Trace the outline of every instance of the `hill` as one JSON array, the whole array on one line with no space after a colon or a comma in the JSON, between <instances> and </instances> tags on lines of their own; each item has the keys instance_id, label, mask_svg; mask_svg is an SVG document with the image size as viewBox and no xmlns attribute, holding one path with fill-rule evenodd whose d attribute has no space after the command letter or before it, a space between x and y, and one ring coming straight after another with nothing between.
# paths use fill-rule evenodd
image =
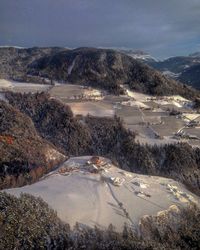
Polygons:
<instances>
[{"instance_id":1,"label":"hill","mask_svg":"<svg viewBox=\"0 0 200 250\"><path fill-rule=\"evenodd\" d=\"M139 62L131 57L119 52L112 50L89 48L80 48L78 49L60 52L52 56L47 56L35 61L31 64L29 66L28 74L45 77L51 76L54 79L60 81L65 81L73 83L85 84L107 90L112 93L117 94L122 94L124 91L121 85L126 84L133 90L153 95L169 95L178 94L190 99L198 94L193 90L164 76L146 65Z\"/></svg>"},{"instance_id":2,"label":"hill","mask_svg":"<svg viewBox=\"0 0 200 250\"><path fill-rule=\"evenodd\" d=\"M199 249L199 235L200 225L199 218L200 209L196 206L179 209L179 208L167 210L157 216L146 216L141 222L141 228L138 234L124 226L123 232L117 233L111 224L105 231L98 228L91 228L85 227L81 229L78 223L74 229L70 229L69 225L62 222L54 211L41 198L37 198L27 194L23 194L18 198L4 192L0 194L0 226L1 230L0 239L0 249L18 249L22 250L29 249L38 249L38 246L43 249L72 249L76 250L83 249L94 250L121 250L125 249L129 250L134 249L140 250L159 249L169 249L176 250L180 245L184 249Z\"/></svg>"},{"instance_id":3,"label":"hill","mask_svg":"<svg viewBox=\"0 0 200 250\"><path fill-rule=\"evenodd\" d=\"M194 87L192 88L200 89L200 80L199 82L200 76L200 53L198 52L191 54L192 55L184 56L172 57L162 61L152 62L147 63L154 68L162 72L166 75L172 78L180 81L188 85Z\"/></svg>"},{"instance_id":4,"label":"hill","mask_svg":"<svg viewBox=\"0 0 200 250\"><path fill-rule=\"evenodd\" d=\"M51 144L45 140L40 137L37 132L31 119L27 116L14 108L5 102L0 100L0 188L14 186L23 185L29 182L34 181L40 177L50 169L61 162L66 158L63 154L59 153L55 147Z\"/></svg>"},{"instance_id":5,"label":"hill","mask_svg":"<svg viewBox=\"0 0 200 250\"><path fill-rule=\"evenodd\" d=\"M200 63L200 57L198 56L192 55L190 56L177 56L168 58L162 61L159 61L150 63L151 66L163 72L166 71L170 71L174 73L180 73L184 71L186 69L192 66L196 65Z\"/></svg>"},{"instance_id":6,"label":"hill","mask_svg":"<svg viewBox=\"0 0 200 250\"><path fill-rule=\"evenodd\" d=\"M5 191L19 197L21 193L27 193L35 196L39 196L51 206L57 213L60 219L69 224L73 228L77 222L81 225L92 227L96 226L105 230L111 223L118 233L122 231L125 223L130 228L135 230L139 228L139 219L146 215L154 215L161 211L166 210L172 206L187 207L191 202L200 206L200 198L191 193L180 184L170 179L159 177L141 175L124 171L114 165L109 159L99 157L84 156L80 157L75 157L68 160L59 168L45 176L37 183L19 188L9 189Z\"/></svg>"},{"instance_id":7,"label":"hill","mask_svg":"<svg viewBox=\"0 0 200 250\"><path fill-rule=\"evenodd\" d=\"M189 99L193 99L199 95L192 89L164 76L158 72L128 55L115 50L90 48L81 48L70 50L63 48L32 48L28 49L6 48L0 48L0 78L10 78L15 80L41 82L45 82L47 78L64 82L69 82L75 84L80 84L94 86L98 88L106 90L113 94L119 95L124 93L124 89L122 85L127 84L131 90L146 93L152 95L181 95Z\"/></svg>"},{"instance_id":8,"label":"hill","mask_svg":"<svg viewBox=\"0 0 200 250\"><path fill-rule=\"evenodd\" d=\"M5 79L9 78L15 80L24 80L29 81L29 79L34 80L33 78L27 76L27 65L34 61L35 60L40 58L46 55L52 55L60 51L66 50L64 48L52 47L48 47L38 48L40 47L27 48L5 47L0 47L0 78L5 78Z\"/></svg>"},{"instance_id":9,"label":"hill","mask_svg":"<svg viewBox=\"0 0 200 250\"><path fill-rule=\"evenodd\" d=\"M125 54L132 57L133 58L141 62L149 64L150 63L156 62L157 60L148 53L144 51L140 50L126 49L115 49L115 50Z\"/></svg>"},{"instance_id":10,"label":"hill","mask_svg":"<svg viewBox=\"0 0 200 250\"><path fill-rule=\"evenodd\" d=\"M196 65L194 65L184 70L179 77L179 79L180 81L193 87L200 90L200 63Z\"/></svg>"}]
</instances>

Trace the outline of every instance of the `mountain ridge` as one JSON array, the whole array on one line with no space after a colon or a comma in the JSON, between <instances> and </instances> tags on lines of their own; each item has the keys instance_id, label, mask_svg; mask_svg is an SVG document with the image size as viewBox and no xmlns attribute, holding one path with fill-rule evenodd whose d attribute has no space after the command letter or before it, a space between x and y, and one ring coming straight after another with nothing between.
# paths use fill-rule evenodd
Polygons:
<instances>
[{"instance_id":1,"label":"mountain ridge","mask_svg":"<svg viewBox=\"0 0 200 250\"><path fill-rule=\"evenodd\" d=\"M168 58L162 61L154 62L150 62L149 65L158 70L162 72L166 75L176 80L178 80L185 84L186 84L195 88L199 90L200 88L200 69L199 71L200 63L200 52L196 52L186 56L177 56Z\"/></svg>"},{"instance_id":2,"label":"mountain ridge","mask_svg":"<svg viewBox=\"0 0 200 250\"><path fill-rule=\"evenodd\" d=\"M53 79L72 83L87 84L94 87L98 87L107 90L112 93L117 94L123 94L123 90L120 85L126 84L129 85L130 89L136 91L153 95L172 95L178 94L190 99L197 94L195 91L188 87L165 77L157 71L125 54L110 50L91 48L78 48L70 51L62 51L52 56L47 56L33 62L29 67L28 74L39 76L46 77L50 74Z\"/></svg>"},{"instance_id":3,"label":"mountain ridge","mask_svg":"<svg viewBox=\"0 0 200 250\"><path fill-rule=\"evenodd\" d=\"M79 83L92 86L106 90L114 95L124 94L124 89L119 85L128 84L132 90L153 95L181 95L189 99L193 99L199 95L192 89L173 80L169 79L153 69L128 55L111 49L84 48L69 49L61 48L37 48L27 49L5 48L0 48L0 60L1 64L0 69L0 78L9 78L14 80L30 82L28 81L45 82L45 79L55 80L77 84Z\"/></svg>"}]
</instances>

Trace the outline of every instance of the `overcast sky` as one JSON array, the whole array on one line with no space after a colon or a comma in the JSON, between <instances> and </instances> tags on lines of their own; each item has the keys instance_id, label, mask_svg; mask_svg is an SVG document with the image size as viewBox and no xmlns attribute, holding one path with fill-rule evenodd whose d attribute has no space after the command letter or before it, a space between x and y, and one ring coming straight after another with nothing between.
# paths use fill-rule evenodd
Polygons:
<instances>
[{"instance_id":1,"label":"overcast sky","mask_svg":"<svg viewBox=\"0 0 200 250\"><path fill-rule=\"evenodd\" d=\"M0 45L14 45L26 47L39 46L54 46L77 47L83 46L104 47L119 47L145 50L155 56L160 58L177 55L183 55L200 50L200 0L0 0Z\"/></svg>"}]
</instances>

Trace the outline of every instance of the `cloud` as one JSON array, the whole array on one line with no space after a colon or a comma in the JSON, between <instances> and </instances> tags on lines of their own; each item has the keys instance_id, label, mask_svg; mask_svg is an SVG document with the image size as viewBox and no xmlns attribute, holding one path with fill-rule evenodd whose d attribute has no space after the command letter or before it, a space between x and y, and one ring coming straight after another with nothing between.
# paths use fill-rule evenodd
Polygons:
<instances>
[{"instance_id":1,"label":"cloud","mask_svg":"<svg viewBox=\"0 0 200 250\"><path fill-rule=\"evenodd\" d=\"M86 46L125 47L146 50L159 57L163 57L179 54L187 54L199 48L200 34L199 30L200 18L200 0L93 0L28 0L0 0L0 45L10 44L24 46L67 46L71 47Z\"/></svg>"}]
</instances>

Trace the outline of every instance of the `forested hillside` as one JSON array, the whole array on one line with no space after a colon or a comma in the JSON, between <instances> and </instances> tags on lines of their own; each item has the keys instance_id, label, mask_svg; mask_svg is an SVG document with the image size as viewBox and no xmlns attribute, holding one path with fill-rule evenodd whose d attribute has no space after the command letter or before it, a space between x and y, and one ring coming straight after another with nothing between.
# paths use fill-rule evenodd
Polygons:
<instances>
[{"instance_id":1,"label":"forested hillside","mask_svg":"<svg viewBox=\"0 0 200 250\"><path fill-rule=\"evenodd\" d=\"M18 250L33 249L72 249L76 250L83 249L94 250L92 249L103 250L132 250L130 249L145 250L169 249L176 250L181 248L185 250L190 249L199 249L200 245L199 239L200 223L200 212L199 208L193 205L184 209L180 209L176 208L176 213L172 210L166 211L165 216L150 216L141 220L139 234L135 233L125 225L123 232L117 233L111 224L105 231L96 228L92 229L87 227L81 228L78 223L74 229L70 229L69 225L62 223L54 211L41 199L25 194L21 195L19 198L0 192L0 249L14 249Z\"/></svg>"},{"instance_id":2,"label":"forested hillside","mask_svg":"<svg viewBox=\"0 0 200 250\"><path fill-rule=\"evenodd\" d=\"M200 193L200 148L193 148L189 145L184 143L172 145L156 146L141 145L135 142L135 134L124 128L123 123L119 118L100 118L94 117L78 118L74 117L69 107L62 103L50 98L44 93L32 95L30 94L21 94L7 93L6 95L11 105L28 115L33 121L40 136L49 141L55 146L68 156L89 155L93 154L105 156L110 158L114 161L118 162L121 167L130 171L145 174L159 175L173 178L184 183L196 193Z\"/></svg>"},{"instance_id":3,"label":"forested hillside","mask_svg":"<svg viewBox=\"0 0 200 250\"><path fill-rule=\"evenodd\" d=\"M44 174L48 172L51 168L65 160L67 158L62 154L50 143L46 140L41 138L38 134L31 119L26 115L17 110L10 105L0 100L0 187L1 189L6 187L22 185L36 180Z\"/></svg>"}]
</instances>

